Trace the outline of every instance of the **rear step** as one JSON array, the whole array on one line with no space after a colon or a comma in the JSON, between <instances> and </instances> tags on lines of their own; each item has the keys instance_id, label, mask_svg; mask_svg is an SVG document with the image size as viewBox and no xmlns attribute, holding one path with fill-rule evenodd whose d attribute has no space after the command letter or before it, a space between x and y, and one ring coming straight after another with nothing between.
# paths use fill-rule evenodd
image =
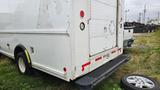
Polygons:
<instances>
[{"instance_id":1,"label":"rear step","mask_svg":"<svg viewBox=\"0 0 160 90\"><path fill-rule=\"evenodd\" d=\"M80 90L90 90L99 83L108 77L118 69L119 67L130 59L129 55L125 54L123 54L109 62L99 68L88 74L76 80L75 79L75 84L79 86Z\"/></svg>"}]
</instances>

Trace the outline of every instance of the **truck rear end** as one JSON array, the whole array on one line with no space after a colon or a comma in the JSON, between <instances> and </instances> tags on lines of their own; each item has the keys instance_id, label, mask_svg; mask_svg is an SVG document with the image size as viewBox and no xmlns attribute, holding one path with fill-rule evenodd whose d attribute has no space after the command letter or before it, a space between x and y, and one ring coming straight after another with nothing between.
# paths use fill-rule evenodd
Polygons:
<instances>
[{"instance_id":1,"label":"truck rear end","mask_svg":"<svg viewBox=\"0 0 160 90\"><path fill-rule=\"evenodd\" d=\"M74 33L74 39L72 39L74 42L73 55L72 59L75 60L72 68L73 68L74 73L72 73L73 77L72 79L75 80L76 78L76 83L80 86L87 86L96 85L96 84L104 79L104 77L108 76L122 64L128 60L130 58L126 55L123 55L123 12L124 0L76 0L78 1L73 1L74 22L73 27L75 31L71 33Z\"/></svg>"}]
</instances>

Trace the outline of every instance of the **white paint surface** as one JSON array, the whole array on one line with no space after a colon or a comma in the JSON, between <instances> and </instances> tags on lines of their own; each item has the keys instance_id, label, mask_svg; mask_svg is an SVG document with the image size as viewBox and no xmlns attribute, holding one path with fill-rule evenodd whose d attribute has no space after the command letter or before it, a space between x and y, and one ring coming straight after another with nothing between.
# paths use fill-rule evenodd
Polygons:
<instances>
[{"instance_id":1,"label":"white paint surface","mask_svg":"<svg viewBox=\"0 0 160 90\"><path fill-rule=\"evenodd\" d=\"M123 4L119 4L119 15L117 18L116 14L117 10L116 11L117 4L116 0L91 0L93 1L87 0L5 0L0 0L0 52L14 59L14 55L15 47L20 44L24 46L28 51L31 58L32 67L45 72L52 75L67 81L74 80L79 77L84 75L96 69L111 60L122 54L123 52L117 49L123 49L123 28L120 28L121 24L123 25ZM105 56L110 55L106 58L102 58L102 60L98 62L95 62L95 59L100 56ZM85 30L80 30L80 22L84 22L85 26ZM91 62L91 64L85 67L84 71L82 71L82 66L88 62ZM80 17L80 12L82 9L85 13L84 18ZM114 54L110 53L114 50L118 50ZM67 72L64 72L63 68L67 68ZM119 0L119 3L124 1L123 0ZM91 54L96 54L92 57ZM117 48L115 46L117 42ZM116 37L116 33L118 34Z\"/></svg>"}]
</instances>

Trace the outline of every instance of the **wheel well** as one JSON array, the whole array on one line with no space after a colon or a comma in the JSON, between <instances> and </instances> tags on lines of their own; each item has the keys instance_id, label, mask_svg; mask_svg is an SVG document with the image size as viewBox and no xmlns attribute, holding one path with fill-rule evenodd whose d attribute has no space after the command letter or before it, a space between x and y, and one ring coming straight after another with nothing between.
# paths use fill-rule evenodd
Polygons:
<instances>
[{"instance_id":1,"label":"wheel well","mask_svg":"<svg viewBox=\"0 0 160 90\"><path fill-rule=\"evenodd\" d=\"M24 46L20 45L19 45L15 48L14 53L14 57L16 57L16 55L20 52L24 52L25 50Z\"/></svg>"},{"instance_id":2,"label":"wheel well","mask_svg":"<svg viewBox=\"0 0 160 90\"><path fill-rule=\"evenodd\" d=\"M14 56L16 61L16 57L18 53L23 52L25 53L27 60L30 66L31 66L31 59L28 52L24 46L23 45L19 45L15 48L14 52Z\"/></svg>"}]
</instances>

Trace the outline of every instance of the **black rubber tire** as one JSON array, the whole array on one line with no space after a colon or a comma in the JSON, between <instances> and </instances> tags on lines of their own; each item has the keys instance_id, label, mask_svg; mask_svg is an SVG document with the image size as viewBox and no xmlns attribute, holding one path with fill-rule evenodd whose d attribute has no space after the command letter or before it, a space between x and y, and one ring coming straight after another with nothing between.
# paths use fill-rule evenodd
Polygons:
<instances>
[{"instance_id":1,"label":"black rubber tire","mask_svg":"<svg viewBox=\"0 0 160 90\"><path fill-rule=\"evenodd\" d=\"M16 62L18 69L18 71L22 74L26 75L30 75L32 73L32 69L30 64L29 64L26 56L24 52L21 52L17 54L16 57ZM26 70L25 68L25 72L23 72L20 70L19 63L19 58L23 58L23 59L25 66Z\"/></svg>"},{"instance_id":2,"label":"black rubber tire","mask_svg":"<svg viewBox=\"0 0 160 90\"><path fill-rule=\"evenodd\" d=\"M1 53L0 52L0 57L3 57L5 55Z\"/></svg>"},{"instance_id":3,"label":"black rubber tire","mask_svg":"<svg viewBox=\"0 0 160 90\"><path fill-rule=\"evenodd\" d=\"M129 40L127 44L129 46L127 47L132 47L132 45L134 41L135 40Z\"/></svg>"},{"instance_id":4,"label":"black rubber tire","mask_svg":"<svg viewBox=\"0 0 160 90\"><path fill-rule=\"evenodd\" d=\"M120 84L120 85L122 89L123 90L160 90L160 88L158 82L157 82L153 79L149 77L142 75L134 74L132 75L126 75L123 77L122 78ZM133 85L128 83L126 79L128 79L126 78L130 76L139 76L144 77L152 81L155 85L155 87L151 89L144 89L136 87Z\"/></svg>"}]
</instances>

